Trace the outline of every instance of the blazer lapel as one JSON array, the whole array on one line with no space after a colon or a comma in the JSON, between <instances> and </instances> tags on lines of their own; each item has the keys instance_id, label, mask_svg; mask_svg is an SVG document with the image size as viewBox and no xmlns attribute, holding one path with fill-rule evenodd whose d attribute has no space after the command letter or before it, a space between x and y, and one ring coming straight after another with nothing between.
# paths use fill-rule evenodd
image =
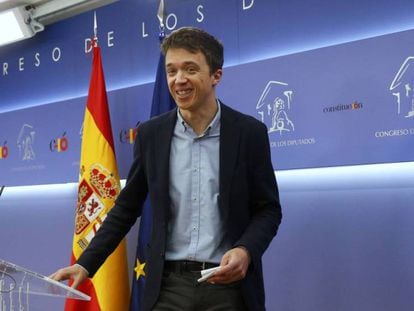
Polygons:
<instances>
[{"instance_id":1,"label":"blazer lapel","mask_svg":"<svg viewBox=\"0 0 414 311\"><path fill-rule=\"evenodd\" d=\"M225 195L229 188L234 171L239 151L240 136L240 132L239 127L237 121L237 117L235 113L228 107L221 103L221 113L220 136L220 155L219 162L220 160L219 177L219 190L221 198Z\"/></svg>"},{"instance_id":2,"label":"blazer lapel","mask_svg":"<svg viewBox=\"0 0 414 311\"><path fill-rule=\"evenodd\" d=\"M155 134L156 140L154 142L156 147L155 147L153 156L155 161L154 162L156 166L157 174L160 178L158 181L159 185L159 189L160 193L165 194L164 197L169 200L169 175L170 157L170 153L172 137L176 122L176 109L174 109L166 115L165 114L165 118L160 118L158 125L156 128L157 133ZM169 206L169 202L166 202L167 206Z\"/></svg>"}]
</instances>

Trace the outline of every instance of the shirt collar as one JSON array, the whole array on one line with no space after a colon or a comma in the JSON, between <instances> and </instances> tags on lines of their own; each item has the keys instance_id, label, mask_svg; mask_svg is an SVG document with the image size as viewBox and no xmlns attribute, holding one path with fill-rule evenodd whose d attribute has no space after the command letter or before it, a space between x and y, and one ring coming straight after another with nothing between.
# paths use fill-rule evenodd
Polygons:
<instances>
[{"instance_id":1,"label":"shirt collar","mask_svg":"<svg viewBox=\"0 0 414 311\"><path fill-rule=\"evenodd\" d=\"M219 134L220 130L221 109L220 101L218 99L216 100L217 104L217 111L213 119L207 127L203 134L200 136L209 135L215 135ZM187 124L181 115L180 110L178 107L177 112L177 122L182 125L182 129L185 133L189 127L190 128L191 128L189 124Z\"/></svg>"}]
</instances>

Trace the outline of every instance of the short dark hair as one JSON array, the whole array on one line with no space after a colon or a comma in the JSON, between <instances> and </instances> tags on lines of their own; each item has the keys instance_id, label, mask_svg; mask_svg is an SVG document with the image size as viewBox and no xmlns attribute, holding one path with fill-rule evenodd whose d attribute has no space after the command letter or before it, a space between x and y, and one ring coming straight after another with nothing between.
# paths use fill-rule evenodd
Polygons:
<instances>
[{"instance_id":1,"label":"short dark hair","mask_svg":"<svg viewBox=\"0 0 414 311\"><path fill-rule=\"evenodd\" d=\"M222 68L224 60L224 50L223 46L216 38L205 31L194 27L183 27L172 32L167 36L166 36L161 45L162 54L167 55L168 48L181 48L193 53L202 52L205 57L210 69L210 73L213 73Z\"/></svg>"}]
</instances>

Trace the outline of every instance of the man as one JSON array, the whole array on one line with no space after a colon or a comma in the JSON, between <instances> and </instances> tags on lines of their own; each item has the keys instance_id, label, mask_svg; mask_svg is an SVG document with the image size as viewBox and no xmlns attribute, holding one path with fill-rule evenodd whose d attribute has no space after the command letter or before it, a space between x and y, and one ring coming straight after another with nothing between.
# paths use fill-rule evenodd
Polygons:
<instances>
[{"instance_id":1,"label":"man","mask_svg":"<svg viewBox=\"0 0 414 311\"><path fill-rule=\"evenodd\" d=\"M56 280L73 279L74 288L89 276L93 276L100 266L116 247L140 215L146 196L150 197L153 219L153 230L147 247L146 282L143 310L265 310L261 257L276 233L282 218L277 186L270 158L270 151L266 127L254 118L235 111L217 100L215 88L222 78L223 46L214 37L199 29L187 27L172 32L163 42L162 50L165 55L167 78L170 91L178 108L144 123L139 128L134 148L134 160L128 176L127 183L98 233L75 265L57 271L52 277ZM201 270L220 265L219 269L205 282L197 283Z\"/></svg>"}]
</instances>

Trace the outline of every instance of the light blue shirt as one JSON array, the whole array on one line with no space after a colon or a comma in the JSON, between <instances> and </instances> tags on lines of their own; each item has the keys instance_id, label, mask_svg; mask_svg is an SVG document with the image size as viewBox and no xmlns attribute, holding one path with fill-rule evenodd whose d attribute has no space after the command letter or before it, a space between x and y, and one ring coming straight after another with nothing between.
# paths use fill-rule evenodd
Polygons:
<instances>
[{"instance_id":1,"label":"light blue shirt","mask_svg":"<svg viewBox=\"0 0 414 311\"><path fill-rule=\"evenodd\" d=\"M171 201L166 250L166 260L190 260L204 262L220 263L222 256L230 247L224 240L224 222L221 218L218 205L219 187L219 156L220 134L220 120L221 112L220 105L218 102L218 110L214 118L204 133L198 136L189 125L185 122L177 109L177 119L171 144L170 161L170 183L169 193Z\"/></svg>"}]
</instances>

